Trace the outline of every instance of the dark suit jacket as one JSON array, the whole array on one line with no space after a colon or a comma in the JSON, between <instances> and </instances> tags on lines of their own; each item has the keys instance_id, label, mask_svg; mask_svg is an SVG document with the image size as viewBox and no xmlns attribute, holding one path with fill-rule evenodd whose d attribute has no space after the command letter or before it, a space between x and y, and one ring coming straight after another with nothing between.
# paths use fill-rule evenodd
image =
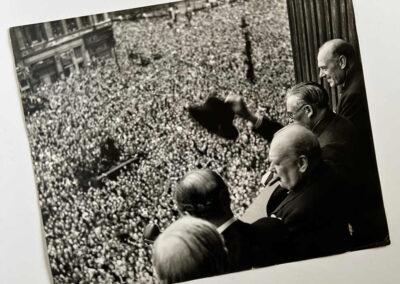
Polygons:
<instances>
[{"instance_id":1,"label":"dark suit jacket","mask_svg":"<svg viewBox=\"0 0 400 284\"><path fill-rule=\"evenodd\" d=\"M323 159L342 179L346 179L348 185L344 200L351 209L349 220L355 231L355 246L362 246L374 242L378 242L387 238L388 233L375 156L369 119L364 83L361 73L350 73L337 107L339 115L330 111L326 112L323 118L316 124L312 130L317 137L321 146ZM283 126L264 117L261 126L253 130L270 141L276 131ZM266 207L268 217L287 195L287 190L278 187L272 194Z\"/></svg>"},{"instance_id":2,"label":"dark suit jacket","mask_svg":"<svg viewBox=\"0 0 400 284\"><path fill-rule=\"evenodd\" d=\"M353 69L348 75L344 84L341 89L339 93L339 99L338 103L336 107L336 113L350 120L358 130L362 133L367 133L371 130L368 108L366 93L365 88L364 81L361 70Z\"/></svg>"},{"instance_id":3,"label":"dark suit jacket","mask_svg":"<svg viewBox=\"0 0 400 284\"><path fill-rule=\"evenodd\" d=\"M312 131L317 137L321 147L322 154L322 158L328 165L343 177L359 178L356 166L360 157L357 146L358 142L358 139L355 127L351 122L329 110L324 115L321 120L317 122Z\"/></svg>"},{"instance_id":4,"label":"dark suit jacket","mask_svg":"<svg viewBox=\"0 0 400 284\"><path fill-rule=\"evenodd\" d=\"M321 147L323 159L341 178L347 181L348 186L346 194L346 202L349 207L349 221L352 225L354 230L353 239L355 247L363 246L370 243L378 242L385 239L388 233L387 229L375 159L372 142L372 138L370 139L360 134L351 122L339 115L330 112L319 122L316 125L312 130L318 137ZM359 119L360 115L355 115L355 120Z\"/></svg>"},{"instance_id":5,"label":"dark suit jacket","mask_svg":"<svg viewBox=\"0 0 400 284\"><path fill-rule=\"evenodd\" d=\"M274 134L284 126L278 122L274 121L271 120L263 116L261 125L257 128L253 128L253 132L254 131L259 134L268 141L271 142Z\"/></svg>"},{"instance_id":6,"label":"dark suit jacket","mask_svg":"<svg viewBox=\"0 0 400 284\"><path fill-rule=\"evenodd\" d=\"M293 249L293 257L300 259L320 256L343 252L349 249L350 245L350 236L346 219L348 213L343 205L343 197L345 194L342 190L343 184L328 166L322 162L307 175L302 180L287 196L272 213L284 222L288 228Z\"/></svg>"},{"instance_id":7,"label":"dark suit jacket","mask_svg":"<svg viewBox=\"0 0 400 284\"><path fill-rule=\"evenodd\" d=\"M291 250L289 239L289 230L282 220L274 218L262 218L251 224L253 232L253 267L260 267L282 263L288 261Z\"/></svg>"},{"instance_id":8,"label":"dark suit jacket","mask_svg":"<svg viewBox=\"0 0 400 284\"><path fill-rule=\"evenodd\" d=\"M229 272L235 272L252 268L252 256L251 251L252 243L251 238L252 234L251 229L251 225L243 222L239 220L237 220L222 232L225 242L226 247L228 250Z\"/></svg>"},{"instance_id":9,"label":"dark suit jacket","mask_svg":"<svg viewBox=\"0 0 400 284\"><path fill-rule=\"evenodd\" d=\"M253 267L257 267L275 264L281 262L285 259L288 239L288 231L283 222L269 218L263 218L258 220L254 223L250 224L237 220L222 232L228 252L229 266L229 272L235 272L250 269Z\"/></svg>"},{"instance_id":10,"label":"dark suit jacket","mask_svg":"<svg viewBox=\"0 0 400 284\"><path fill-rule=\"evenodd\" d=\"M339 100L337 107L337 113L350 120L354 125L357 130L359 138L358 149L360 158L356 166L361 174L362 195L358 202L360 206L356 212L359 216L357 218L358 226L361 235L357 236L357 244L362 246L372 242L379 242L385 239L384 243L388 243L388 232L384 210L380 184L373 141L364 80L361 69L355 69L350 71L343 86L340 91Z\"/></svg>"},{"instance_id":11,"label":"dark suit jacket","mask_svg":"<svg viewBox=\"0 0 400 284\"><path fill-rule=\"evenodd\" d=\"M336 109L336 113L350 120L354 125L358 132L360 140L360 150L364 157L364 162L370 169L370 174L376 171L376 161L374 148L368 107L364 81L362 71L354 68L348 75L344 84L340 90L338 103Z\"/></svg>"}]
</instances>

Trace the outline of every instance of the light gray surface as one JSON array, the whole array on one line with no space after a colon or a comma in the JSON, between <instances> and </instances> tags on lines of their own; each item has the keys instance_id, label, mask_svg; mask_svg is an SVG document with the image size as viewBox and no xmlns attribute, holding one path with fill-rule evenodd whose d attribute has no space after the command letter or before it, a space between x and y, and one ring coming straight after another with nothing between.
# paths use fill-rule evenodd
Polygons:
<instances>
[{"instance_id":1,"label":"light gray surface","mask_svg":"<svg viewBox=\"0 0 400 284\"><path fill-rule=\"evenodd\" d=\"M263 217L266 217L266 205L273 191L277 186L277 184L273 185L275 186L269 187L265 187L261 189L259 194L253 201L253 202L245 212L240 218L241 220L245 222L252 223L259 219Z\"/></svg>"}]
</instances>

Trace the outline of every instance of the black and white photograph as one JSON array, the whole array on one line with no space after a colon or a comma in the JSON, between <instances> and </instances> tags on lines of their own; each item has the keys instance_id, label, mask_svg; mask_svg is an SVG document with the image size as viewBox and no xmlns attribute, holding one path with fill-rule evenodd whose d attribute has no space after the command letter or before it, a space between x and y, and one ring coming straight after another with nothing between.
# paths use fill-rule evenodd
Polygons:
<instances>
[{"instance_id":1,"label":"black and white photograph","mask_svg":"<svg viewBox=\"0 0 400 284\"><path fill-rule=\"evenodd\" d=\"M186 0L160 4L32 23L10 27L9 34L15 73L36 188L32 189L39 205L42 235L53 283L175 283L232 273L286 265L290 263L340 254L351 255L357 251L389 246L391 242L382 194L385 190L379 174L371 122L371 115L361 54L362 44L358 37L356 15L352 0Z\"/></svg>"}]
</instances>

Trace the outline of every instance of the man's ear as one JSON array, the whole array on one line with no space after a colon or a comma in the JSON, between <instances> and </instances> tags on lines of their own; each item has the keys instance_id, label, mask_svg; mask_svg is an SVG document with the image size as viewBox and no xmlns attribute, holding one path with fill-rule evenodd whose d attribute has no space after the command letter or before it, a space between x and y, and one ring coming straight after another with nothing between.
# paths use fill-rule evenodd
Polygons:
<instances>
[{"instance_id":1,"label":"man's ear","mask_svg":"<svg viewBox=\"0 0 400 284\"><path fill-rule=\"evenodd\" d=\"M305 108L305 110L307 113L308 118L310 118L314 115L314 111L311 105L307 105L303 108Z\"/></svg>"},{"instance_id":2,"label":"man's ear","mask_svg":"<svg viewBox=\"0 0 400 284\"><path fill-rule=\"evenodd\" d=\"M301 173L305 173L309 166L309 162L307 157L304 155L300 155L297 161L298 166Z\"/></svg>"},{"instance_id":3,"label":"man's ear","mask_svg":"<svg viewBox=\"0 0 400 284\"><path fill-rule=\"evenodd\" d=\"M340 55L342 56L339 56L338 61L339 59L339 65L342 70L344 70L347 66L347 59L344 55Z\"/></svg>"}]
</instances>

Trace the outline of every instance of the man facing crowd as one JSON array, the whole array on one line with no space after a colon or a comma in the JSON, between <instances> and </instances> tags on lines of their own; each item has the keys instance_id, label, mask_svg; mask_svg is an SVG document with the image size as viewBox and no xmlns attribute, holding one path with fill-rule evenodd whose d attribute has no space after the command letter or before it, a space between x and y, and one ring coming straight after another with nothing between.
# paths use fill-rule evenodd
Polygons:
<instances>
[{"instance_id":1,"label":"man facing crowd","mask_svg":"<svg viewBox=\"0 0 400 284\"><path fill-rule=\"evenodd\" d=\"M322 159L329 165L343 178L354 181L358 181L360 177L357 166L359 159L357 152L357 139L354 126L347 119L335 114L330 110L327 93L321 85L311 82L304 82L296 85L287 92L286 103L288 116L291 120L308 128L316 135L320 144L322 151ZM273 122L264 117L260 117L250 112L247 107L241 96L235 95L230 95L225 99L232 104L234 112L243 118L252 122L254 126L253 130L271 142L273 134L284 126L277 122ZM285 196L286 192L279 187L270 198L267 209L268 215Z\"/></svg>"},{"instance_id":2,"label":"man facing crowd","mask_svg":"<svg viewBox=\"0 0 400 284\"><path fill-rule=\"evenodd\" d=\"M333 39L325 43L320 47L318 55L318 66L320 70L320 77L326 79L331 87L338 87L339 91L339 99L336 108L336 113L350 120L357 129L359 137L359 150L362 156L362 160L360 166L364 174L364 184L370 191L370 196L365 200L368 204L369 210L365 213L370 215L367 226L371 227L365 240L360 240L360 244L365 245L371 242L379 242L385 239L385 243L389 243L387 227L376 160L371 127L367 101L366 93L361 63L352 45L341 39Z\"/></svg>"},{"instance_id":3,"label":"man facing crowd","mask_svg":"<svg viewBox=\"0 0 400 284\"><path fill-rule=\"evenodd\" d=\"M342 199L344 194L343 190L346 186L331 170L322 160L321 149L317 138L310 130L298 124L290 124L279 131L275 134L270 146L269 159L271 163L270 170L278 176L281 187L288 190L288 194L272 213L271 216L282 220L288 228L294 256L300 259L332 254L346 251L350 246L350 236L347 223L348 213Z\"/></svg>"},{"instance_id":4,"label":"man facing crowd","mask_svg":"<svg viewBox=\"0 0 400 284\"><path fill-rule=\"evenodd\" d=\"M356 56L355 50L352 45L341 39L334 39L324 43L319 49L318 58L318 66L320 70L319 76L327 81L331 87L339 87L339 101L336 107L336 113L348 119L362 132L368 132L370 128L370 124L368 108L365 88L361 65Z\"/></svg>"},{"instance_id":5,"label":"man facing crowd","mask_svg":"<svg viewBox=\"0 0 400 284\"><path fill-rule=\"evenodd\" d=\"M339 99L336 108L336 113L350 120L357 129L360 141L360 150L363 156L365 174L375 177L372 181L379 192L380 187L374 148L369 114L366 94L361 64L358 59L352 45L341 39L333 39L325 43L320 47L318 55L318 66L320 70L319 76L327 81L331 87L338 87L339 91Z\"/></svg>"}]
</instances>

